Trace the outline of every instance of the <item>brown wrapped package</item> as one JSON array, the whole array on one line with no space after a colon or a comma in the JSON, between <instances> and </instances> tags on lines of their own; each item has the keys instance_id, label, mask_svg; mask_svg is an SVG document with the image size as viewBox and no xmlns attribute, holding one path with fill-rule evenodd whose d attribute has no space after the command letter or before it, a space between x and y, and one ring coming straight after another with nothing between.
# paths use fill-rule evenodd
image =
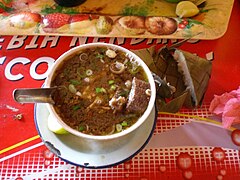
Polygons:
<instances>
[{"instance_id":1,"label":"brown wrapped package","mask_svg":"<svg viewBox=\"0 0 240 180\"><path fill-rule=\"evenodd\" d=\"M147 49L143 49L134 51L139 57L143 59L150 69L162 79L166 79L167 83L176 88L176 91L173 93L171 98L166 98L165 94L158 92L156 101L157 105L158 111L167 112L175 112L179 111L182 106L190 108L195 108L201 104L205 94L211 74L212 66L212 62L191 53L177 49L173 49L169 50L166 46L156 51L154 46ZM179 55L181 56L180 60L178 59ZM178 56L177 58L176 53Z\"/></svg>"}]
</instances>

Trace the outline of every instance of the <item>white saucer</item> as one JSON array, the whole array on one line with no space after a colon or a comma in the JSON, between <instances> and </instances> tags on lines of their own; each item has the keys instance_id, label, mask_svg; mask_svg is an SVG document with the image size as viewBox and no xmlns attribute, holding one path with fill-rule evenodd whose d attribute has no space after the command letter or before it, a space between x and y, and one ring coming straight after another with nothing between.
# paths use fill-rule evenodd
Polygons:
<instances>
[{"instance_id":1,"label":"white saucer","mask_svg":"<svg viewBox=\"0 0 240 180\"><path fill-rule=\"evenodd\" d=\"M155 127L156 119L156 111L157 110L153 109L148 118L142 126L137 129L136 135L128 142L123 146L119 148L114 151L105 153L97 154L91 153L87 153L81 150L81 147L78 146L78 142L79 140L77 136L70 134L62 135L58 135L50 131L47 126L47 121L49 113L47 109L45 104L39 104L41 103L35 105L34 112L34 118L35 124L39 134L46 146L60 158L67 162L75 165L84 167L89 168L105 168L117 165L125 161L130 159L143 149L150 139L153 133Z\"/></svg>"}]
</instances>

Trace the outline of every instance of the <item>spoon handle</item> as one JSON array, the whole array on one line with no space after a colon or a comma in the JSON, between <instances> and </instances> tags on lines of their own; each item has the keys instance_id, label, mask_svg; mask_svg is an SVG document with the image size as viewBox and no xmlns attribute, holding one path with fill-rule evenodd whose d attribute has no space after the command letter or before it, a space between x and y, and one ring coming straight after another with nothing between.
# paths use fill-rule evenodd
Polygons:
<instances>
[{"instance_id":1,"label":"spoon handle","mask_svg":"<svg viewBox=\"0 0 240 180\"><path fill-rule=\"evenodd\" d=\"M57 88L58 87L55 87L51 88L37 88L15 89L13 92L13 98L16 102L23 103L47 103L54 104L54 102L51 96L51 95Z\"/></svg>"}]
</instances>

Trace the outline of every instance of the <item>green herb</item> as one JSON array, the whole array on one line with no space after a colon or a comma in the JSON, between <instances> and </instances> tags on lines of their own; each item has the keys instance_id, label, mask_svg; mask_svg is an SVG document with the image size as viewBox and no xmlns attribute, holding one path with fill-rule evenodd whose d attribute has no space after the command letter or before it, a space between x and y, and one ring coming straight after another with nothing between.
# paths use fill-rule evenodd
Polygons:
<instances>
[{"instance_id":1,"label":"green herb","mask_svg":"<svg viewBox=\"0 0 240 180\"><path fill-rule=\"evenodd\" d=\"M122 11L122 15L128 16L131 15L143 16L147 16L148 14L148 7L144 5L139 6L135 5L136 6L130 6L129 4L127 5L126 5Z\"/></svg>"},{"instance_id":2,"label":"green herb","mask_svg":"<svg viewBox=\"0 0 240 180\"><path fill-rule=\"evenodd\" d=\"M70 83L74 85L79 85L81 83L77 80L73 79L69 81L71 82Z\"/></svg>"},{"instance_id":3,"label":"green herb","mask_svg":"<svg viewBox=\"0 0 240 180\"><path fill-rule=\"evenodd\" d=\"M47 5L46 7L41 10L41 13L45 14L58 13L73 14L77 14L78 12L79 11L75 8L71 8L59 6L58 5L50 6Z\"/></svg>"},{"instance_id":4,"label":"green herb","mask_svg":"<svg viewBox=\"0 0 240 180\"><path fill-rule=\"evenodd\" d=\"M110 89L112 90L116 90L117 87L115 85L111 85Z\"/></svg>"},{"instance_id":5,"label":"green herb","mask_svg":"<svg viewBox=\"0 0 240 180\"><path fill-rule=\"evenodd\" d=\"M7 4L8 4L12 2L14 0L2 0Z\"/></svg>"},{"instance_id":6,"label":"green herb","mask_svg":"<svg viewBox=\"0 0 240 180\"><path fill-rule=\"evenodd\" d=\"M77 106L73 106L73 110L75 111L79 109L80 109L80 105L75 105Z\"/></svg>"},{"instance_id":7,"label":"green herb","mask_svg":"<svg viewBox=\"0 0 240 180\"><path fill-rule=\"evenodd\" d=\"M124 121L120 124L124 127L128 126L128 125L127 121Z\"/></svg>"},{"instance_id":8,"label":"green herb","mask_svg":"<svg viewBox=\"0 0 240 180\"><path fill-rule=\"evenodd\" d=\"M194 19L190 19L188 20L190 24L203 24L203 23Z\"/></svg>"},{"instance_id":9,"label":"green herb","mask_svg":"<svg viewBox=\"0 0 240 180\"><path fill-rule=\"evenodd\" d=\"M129 71L131 74L135 74L139 72L140 69L139 66L136 66L129 70Z\"/></svg>"},{"instance_id":10,"label":"green herb","mask_svg":"<svg viewBox=\"0 0 240 180\"><path fill-rule=\"evenodd\" d=\"M7 12L9 12L15 9L5 6L1 1L0 3L0 9L2 9Z\"/></svg>"},{"instance_id":11,"label":"green herb","mask_svg":"<svg viewBox=\"0 0 240 180\"><path fill-rule=\"evenodd\" d=\"M106 90L105 89L101 87L101 88L98 87L95 89L96 93L106 93Z\"/></svg>"},{"instance_id":12,"label":"green herb","mask_svg":"<svg viewBox=\"0 0 240 180\"><path fill-rule=\"evenodd\" d=\"M113 80L109 80L108 83L110 85L114 84L116 82Z\"/></svg>"},{"instance_id":13,"label":"green herb","mask_svg":"<svg viewBox=\"0 0 240 180\"><path fill-rule=\"evenodd\" d=\"M128 60L125 64L128 68L132 67L132 63L129 61Z\"/></svg>"},{"instance_id":14,"label":"green herb","mask_svg":"<svg viewBox=\"0 0 240 180\"><path fill-rule=\"evenodd\" d=\"M69 14L78 14L79 12L77 8L71 8L63 7L62 13Z\"/></svg>"},{"instance_id":15,"label":"green herb","mask_svg":"<svg viewBox=\"0 0 240 180\"><path fill-rule=\"evenodd\" d=\"M95 89L96 93L100 93L101 92L101 88L98 87Z\"/></svg>"},{"instance_id":16,"label":"green herb","mask_svg":"<svg viewBox=\"0 0 240 180\"><path fill-rule=\"evenodd\" d=\"M96 58L102 59L104 56L103 54L99 54L99 52L96 56Z\"/></svg>"},{"instance_id":17,"label":"green herb","mask_svg":"<svg viewBox=\"0 0 240 180\"><path fill-rule=\"evenodd\" d=\"M63 7L59 6L52 6L54 7L46 5L45 8L44 7L41 11L41 13L45 14L49 14L58 12L62 12Z\"/></svg>"},{"instance_id":18,"label":"green herb","mask_svg":"<svg viewBox=\"0 0 240 180\"><path fill-rule=\"evenodd\" d=\"M79 126L79 131L81 132L85 130L85 127L82 125Z\"/></svg>"},{"instance_id":19,"label":"green herb","mask_svg":"<svg viewBox=\"0 0 240 180\"><path fill-rule=\"evenodd\" d=\"M105 54L106 49L104 48L99 47L98 50L101 54Z\"/></svg>"},{"instance_id":20,"label":"green herb","mask_svg":"<svg viewBox=\"0 0 240 180\"><path fill-rule=\"evenodd\" d=\"M209 11L209 9L200 9L200 13L204 13Z\"/></svg>"}]
</instances>

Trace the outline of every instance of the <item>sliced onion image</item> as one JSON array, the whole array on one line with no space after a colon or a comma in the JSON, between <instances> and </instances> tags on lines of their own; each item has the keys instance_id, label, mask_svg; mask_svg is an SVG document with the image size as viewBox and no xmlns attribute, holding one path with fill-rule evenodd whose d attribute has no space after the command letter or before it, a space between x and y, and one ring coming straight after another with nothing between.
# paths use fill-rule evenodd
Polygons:
<instances>
[{"instance_id":1,"label":"sliced onion image","mask_svg":"<svg viewBox=\"0 0 240 180\"><path fill-rule=\"evenodd\" d=\"M145 25L147 30L148 31L153 34L160 35L169 35L174 33L177 29L177 23L173 18L165 17L147 17L145 21Z\"/></svg>"},{"instance_id":2,"label":"sliced onion image","mask_svg":"<svg viewBox=\"0 0 240 180\"><path fill-rule=\"evenodd\" d=\"M137 35L142 34L144 33L146 29L145 28L145 19L144 17L136 16L124 16L120 18L119 18L117 23L121 29L127 33L128 34L135 34Z\"/></svg>"}]
</instances>

